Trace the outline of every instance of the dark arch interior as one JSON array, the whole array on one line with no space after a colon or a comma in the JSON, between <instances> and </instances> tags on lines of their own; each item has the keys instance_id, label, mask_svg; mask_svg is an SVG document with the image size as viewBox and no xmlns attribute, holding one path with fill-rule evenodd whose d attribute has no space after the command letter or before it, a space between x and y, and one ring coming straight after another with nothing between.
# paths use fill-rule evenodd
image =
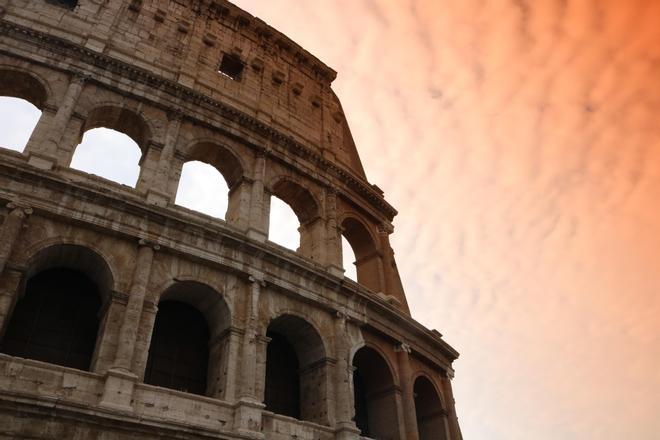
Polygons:
<instances>
[{"instance_id":1,"label":"dark arch interior","mask_svg":"<svg viewBox=\"0 0 660 440\"><path fill-rule=\"evenodd\" d=\"M353 375L355 414L354 420L362 435L375 438L389 438L398 434L398 422L394 382L387 363L377 351L369 347L363 347L354 355L353 364L355 368Z\"/></svg>"},{"instance_id":2,"label":"dark arch interior","mask_svg":"<svg viewBox=\"0 0 660 440\"><path fill-rule=\"evenodd\" d=\"M78 271L64 268L53 268L42 271L28 280L24 296L17 303L2 343L2 351L11 355L34 359L68 367L84 370L89 370L94 350L99 323L98 315L101 305L101 299L96 284L84 274Z\"/></svg>"},{"instance_id":3,"label":"dark arch interior","mask_svg":"<svg viewBox=\"0 0 660 440\"><path fill-rule=\"evenodd\" d=\"M276 413L320 424L328 424L326 403L327 399L326 379L328 374L324 344L316 329L307 321L297 316L286 314L273 320L268 327L267 336L271 338L267 348L265 399L266 408Z\"/></svg>"},{"instance_id":4,"label":"dark arch interior","mask_svg":"<svg viewBox=\"0 0 660 440\"><path fill-rule=\"evenodd\" d=\"M149 384L191 393L202 395L206 394L209 353L209 329L203 315L195 308L185 303L178 301L165 300L159 303L148 358L144 381Z\"/></svg>"},{"instance_id":5,"label":"dark arch interior","mask_svg":"<svg viewBox=\"0 0 660 440\"><path fill-rule=\"evenodd\" d=\"M289 342L286 337L276 332L270 331L266 334L271 339L268 344L267 351L265 393L265 401L266 409L272 412L300 419L301 415L300 400L300 394L299 361L294 348Z\"/></svg>"},{"instance_id":6,"label":"dark arch interior","mask_svg":"<svg viewBox=\"0 0 660 440\"><path fill-rule=\"evenodd\" d=\"M446 435L444 419L444 413L440 399L433 385L428 378L421 376L414 382L414 394L417 422L420 440L446 440Z\"/></svg>"}]
</instances>

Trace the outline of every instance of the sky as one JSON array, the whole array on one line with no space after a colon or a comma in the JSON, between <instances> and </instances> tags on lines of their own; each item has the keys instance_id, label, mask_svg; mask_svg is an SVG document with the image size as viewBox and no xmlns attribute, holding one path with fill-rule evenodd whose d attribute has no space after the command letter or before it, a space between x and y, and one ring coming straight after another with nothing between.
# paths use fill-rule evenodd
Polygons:
<instances>
[{"instance_id":1,"label":"sky","mask_svg":"<svg viewBox=\"0 0 660 440\"><path fill-rule=\"evenodd\" d=\"M660 0L316 0L308 2L289 0L238 0L234 3L280 30L340 73L332 85L342 102L370 182L384 189L387 200L398 209L392 243L413 317L430 328L437 328L462 355L455 363L454 395L465 440L660 440L660 94ZM195 188L217 179L212 170L198 168L186 174L177 203L205 211L210 205ZM73 167L94 167L96 152L75 156ZM7 117L0 107L0 134L11 132L1 126ZM207 213L222 218L224 208Z\"/></svg>"}]
</instances>

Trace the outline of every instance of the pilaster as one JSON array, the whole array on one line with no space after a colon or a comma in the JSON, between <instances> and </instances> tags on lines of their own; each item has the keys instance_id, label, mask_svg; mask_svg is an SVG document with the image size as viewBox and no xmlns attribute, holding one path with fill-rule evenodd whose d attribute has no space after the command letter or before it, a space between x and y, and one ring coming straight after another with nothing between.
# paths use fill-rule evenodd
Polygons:
<instances>
[{"instance_id":1,"label":"pilaster","mask_svg":"<svg viewBox=\"0 0 660 440\"><path fill-rule=\"evenodd\" d=\"M403 343L395 348L395 352L397 352L399 371L399 377L402 396L403 412L405 428L405 436L406 440L418 440L419 438L413 389L412 378L412 371L409 360L411 349L407 344Z\"/></svg>"}]
</instances>

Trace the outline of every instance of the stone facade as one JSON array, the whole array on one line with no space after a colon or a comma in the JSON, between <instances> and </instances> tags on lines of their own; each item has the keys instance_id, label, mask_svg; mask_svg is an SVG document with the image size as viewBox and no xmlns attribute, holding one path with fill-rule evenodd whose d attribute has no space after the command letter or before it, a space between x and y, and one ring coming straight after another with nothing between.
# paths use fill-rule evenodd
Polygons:
<instances>
[{"instance_id":1,"label":"stone facade","mask_svg":"<svg viewBox=\"0 0 660 440\"><path fill-rule=\"evenodd\" d=\"M360 430L376 439L461 439L451 389L452 363L459 355L434 331L427 330L411 318L389 241L395 210L384 200L382 192L367 181L340 104L330 87L336 73L279 32L223 0L0 0L0 95L26 99L43 112L23 153L0 150L0 336L6 337L33 278L51 269L62 268L79 271L96 286L100 300L98 332L87 370L0 353L0 438L78 439L245 438L327 440L360 438ZM208 329L208 364L204 392L196 394L145 382L161 301L185 303L201 313ZM98 126L128 134L141 148L140 177L134 189L68 167L83 133ZM173 205L183 164L193 159L211 164L223 174L231 191L225 222ZM277 334L291 345L297 361L299 412L296 416L277 414L266 404L269 348ZM300 248L291 252L268 241L270 197L275 195L290 205L300 221ZM342 277L341 234L355 249L358 283Z\"/></svg>"}]
</instances>

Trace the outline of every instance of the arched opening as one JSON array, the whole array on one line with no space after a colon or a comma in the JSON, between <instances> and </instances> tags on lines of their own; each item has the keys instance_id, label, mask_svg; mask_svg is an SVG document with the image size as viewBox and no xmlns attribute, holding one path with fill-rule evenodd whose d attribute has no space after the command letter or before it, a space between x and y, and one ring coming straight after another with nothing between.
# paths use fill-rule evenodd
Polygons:
<instances>
[{"instance_id":1,"label":"arched opening","mask_svg":"<svg viewBox=\"0 0 660 440\"><path fill-rule=\"evenodd\" d=\"M354 281L358 280L357 276L357 272L355 263L356 259L355 254L350 244L343 235L341 238L342 244L342 260L344 271L344 276Z\"/></svg>"},{"instance_id":2,"label":"arched opening","mask_svg":"<svg viewBox=\"0 0 660 440\"><path fill-rule=\"evenodd\" d=\"M27 73L9 70L0 70L0 147L22 152L26 145L40 118L47 99L47 92L43 85L36 79Z\"/></svg>"},{"instance_id":3,"label":"arched opening","mask_svg":"<svg viewBox=\"0 0 660 440\"><path fill-rule=\"evenodd\" d=\"M299 230L300 224L296 215L291 207L279 198L272 196L270 204L270 213L268 239L271 241L294 251L298 249L300 245L300 234Z\"/></svg>"},{"instance_id":4,"label":"arched opening","mask_svg":"<svg viewBox=\"0 0 660 440\"><path fill-rule=\"evenodd\" d=\"M419 436L419 440L446 440L447 438L445 419L445 415L440 398L435 388L429 379L423 376L419 376L414 383L414 399Z\"/></svg>"},{"instance_id":5,"label":"arched opening","mask_svg":"<svg viewBox=\"0 0 660 440\"><path fill-rule=\"evenodd\" d=\"M215 167L199 161L190 161L183 165L180 179L175 201L176 204L214 217L224 219L228 208L228 197L229 189L222 175Z\"/></svg>"},{"instance_id":6,"label":"arched opening","mask_svg":"<svg viewBox=\"0 0 660 440\"><path fill-rule=\"evenodd\" d=\"M140 116L130 110L114 107L102 107L94 110L89 114L81 131L81 140L74 153L70 166L75 169L99 176L118 183L134 187L138 180L140 172L140 163L149 141L150 131L147 125Z\"/></svg>"},{"instance_id":7,"label":"arched opening","mask_svg":"<svg viewBox=\"0 0 660 440\"><path fill-rule=\"evenodd\" d=\"M197 309L185 303L177 301L160 301L158 308L149 353L145 375L144 383L201 395L206 394L208 359L209 329L203 316Z\"/></svg>"},{"instance_id":8,"label":"arched opening","mask_svg":"<svg viewBox=\"0 0 660 440\"><path fill-rule=\"evenodd\" d=\"M18 298L4 335L1 350L8 354L33 359L82 370L91 370L94 363L96 342L99 332L102 303L106 302L112 285L112 276L104 260L89 249L74 245L56 245L42 250L30 262L22 295Z\"/></svg>"},{"instance_id":9,"label":"arched opening","mask_svg":"<svg viewBox=\"0 0 660 440\"><path fill-rule=\"evenodd\" d=\"M272 321L267 329L267 335L270 339L266 355L266 370L264 402L268 411L320 424L328 424L326 403L327 399L326 379L330 373L326 360L324 345L317 331L304 319L291 315L283 315Z\"/></svg>"},{"instance_id":10,"label":"arched opening","mask_svg":"<svg viewBox=\"0 0 660 440\"><path fill-rule=\"evenodd\" d=\"M295 182L285 179L281 179L271 187L271 211L269 233L270 240L283 245L291 249L295 249L303 255L313 259L316 253L316 246L320 245L319 235L321 230L320 213L317 202L308 190ZM290 214L291 210L295 214L295 221ZM293 246L296 241L294 237L298 238L298 246Z\"/></svg>"},{"instance_id":11,"label":"arched opening","mask_svg":"<svg viewBox=\"0 0 660 440\"><path fill-rule=\"evenodd\" d=\"M230 326L230 315L229 310L221 295L210 287L204 284L191 281L180 281L171 286L161 295L151 340L144 379L144 383L201 395L221 396L226 385L223 372L226 367L224 361L227 357L227 336L225 330Z\"/></svg>"},{"instance_id":12,"label":"arched opening","mask_svg":"<svg viewBox=\"0 0 660 440\"><path fill-rule=\"evenodd\" d=\"M243 167L239 159L230 149L212 142L205 141L196 143L186 149L183 154L185 158L181 170L181 174L176 191L176 204L222 219L234 224L248 221L241 209L245 201L247 188L241 185L243 178Z\"/></svg>"},{"instance_id":13,"label":"arched opening","mask_svg":"<svg viewBox=\"0 0 660 440\"><path fill-rule=\"evenodd\" d=\"M24 150L26 145L40 118L42 113L39 109L29 102L19 98L0 96L0 147L20 152Z\"/></svg>"},{"instance_id":14,"label":"arched opening","mask_svg":"<svg viewBox=\"0 0 660 440\"><path fill-rule=\"evenodd\" d=\"M369 231L362 222L350 217L344 219L341 225L343 232L343 237L348 243L353 252L355 258L354 262L356 278L359 283L372 290L377 292L382 290L381 283L382 274L381 261L381 255ZM346 260L344 260L344 265L345 271L347 266Z\"/></svg>"},{"instance_id":15,"label":"arched opening","mask_svg":"<svg viewBox=\"0 0 660 440\"><path fill-rule=\"evenodd\" d=\"M396 437L398 432L398 420L396 400L395 396L396 390L391 372L388 365L382 356L375 350L369 347L363 347L354 355L353 362L355 369L353 376L355 420L356 425L363 436L374 438L387 438Z\"/></svg>"}]
</instances>

